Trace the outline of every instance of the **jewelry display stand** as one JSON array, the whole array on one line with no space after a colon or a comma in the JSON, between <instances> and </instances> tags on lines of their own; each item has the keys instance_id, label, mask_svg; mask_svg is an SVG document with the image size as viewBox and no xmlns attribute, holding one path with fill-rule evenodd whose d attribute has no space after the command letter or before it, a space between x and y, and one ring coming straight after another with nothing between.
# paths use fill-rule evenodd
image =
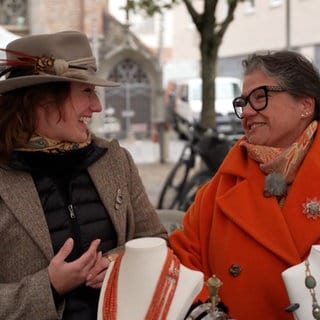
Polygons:
<instances>
[{"instance_id":1,"label":"jewelry display stand","mask_svg":"<svg viewBox=\"0 0 320 320\"><path fill-rule=\"evenodd\" d=\"M116 320L144 320L155 292L157 291L157 284L170 249L167 246L166 241L160 238L140 238L129 241L125 245L125 249L124 254L121 259L117 281L114 285L117 285L116 303L117 313ZM188 311L194 300L201 290L203 286L203 275L201 272L192 270L180 264L180 269L178 274L178 280L172 300L169 305L169 311L166 319L171 320L183 319ZM97 320L105 320L103 316L106 293L112 270L115 265L116 261L113 261L109 266L106 273L101 290L99 302Z\"/></svg>"},{"instance_id":2,"label":"jewelry display stand","mask_svg":"<svg viewBox=\"0 0 320 320\"><path fill-rule=\"evenodd\" d=\"M320 245L313 245L311 248L310 253L306 261L291 267L282 272L282 278L285 284L290 302L294 309L293 314L295 320L309 320L320 319L313 315L313 309L315 306L312 293L316 302L320 300ZM310 279L316 281L314 288L310 290L306 285L306 279Z\"/></svg>"}]
</instances>

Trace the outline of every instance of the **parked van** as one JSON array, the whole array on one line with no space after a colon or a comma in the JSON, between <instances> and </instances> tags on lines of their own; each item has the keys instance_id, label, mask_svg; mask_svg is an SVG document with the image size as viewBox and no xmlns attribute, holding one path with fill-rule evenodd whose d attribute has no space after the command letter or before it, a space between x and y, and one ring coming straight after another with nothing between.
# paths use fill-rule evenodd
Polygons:
<instances>
[{"instance_id":1,"label":"parked van","mask_svg":"<svg viewBox=\"0 0 320 320\"><path fill-rule=\"evenodd\" d=\"M202 108L202 78L195 78L170 82L171 89L169 91L168 105L174 121L175 128L182 137L185 133L185 130L189 130L183 120L187 120L188 122L192 122L195 120L200 120L200 116ZM215 107L217 128L217 132L226 135L237 135L242 134L242 130L240 120L235 115L233 110L232 101L235 97L241 95L241 80L234 77L216 77L215 82Z\"/></svg>"}]
</instances>

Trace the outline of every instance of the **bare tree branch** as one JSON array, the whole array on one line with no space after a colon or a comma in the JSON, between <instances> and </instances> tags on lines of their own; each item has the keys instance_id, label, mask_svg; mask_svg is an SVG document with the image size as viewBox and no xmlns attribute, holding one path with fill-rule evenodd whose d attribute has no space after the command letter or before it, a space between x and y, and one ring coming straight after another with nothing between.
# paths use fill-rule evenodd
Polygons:
<instances>
[{"instance_id":1,"label":"bare tree branch","mask_svg":"<svg viewBox=\"0 0 320 320\"><path fill-rule=\"evenodd\" d=\"M198 31L200 32L201 23L202 19L202 15L197 12L192 4L190 0L183 0L184 3Z\"/></svg>"},{"instance_id":2,"label":"bare tree branch","mask_svg":"<svg viewBox=\"0 0 320 320\"><path fill-rule=\"evenodd\" d=\"M220 25L219 23L220 28L216 31L216 35L221 39L224 35L230 23L233 21L234 17L234 13L237 6L238 2L237 0L232 0L234 1L228 1L228 10L227 15L223 22Z\"/></svg>"}]
</instances>

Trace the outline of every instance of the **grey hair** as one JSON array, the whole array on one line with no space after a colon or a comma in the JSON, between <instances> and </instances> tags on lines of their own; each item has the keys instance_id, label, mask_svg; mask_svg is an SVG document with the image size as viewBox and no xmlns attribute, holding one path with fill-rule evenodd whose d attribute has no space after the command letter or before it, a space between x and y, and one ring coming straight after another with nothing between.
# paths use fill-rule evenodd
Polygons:
<instances>
[{"instance_id":1,"label":"grey hair","mask_svg":"<svg viewBox=\"0 0 320 320\"><path fill-rule=\"evenodd\" d=\"M276 51L272 52L270 51L251 54L246 59L242 61L243 71L244 69L244 75L247 75L258 69L260 70L268 76L276 80L279 85L288 91L288 93L295 97L300 97L307 96L315 99L315 114L314 118L318 120L320 119L320 77L319 72L313 64L306 57L299 53L294 51L282 50L284 51Z\"/></svg>"}]
</instances>

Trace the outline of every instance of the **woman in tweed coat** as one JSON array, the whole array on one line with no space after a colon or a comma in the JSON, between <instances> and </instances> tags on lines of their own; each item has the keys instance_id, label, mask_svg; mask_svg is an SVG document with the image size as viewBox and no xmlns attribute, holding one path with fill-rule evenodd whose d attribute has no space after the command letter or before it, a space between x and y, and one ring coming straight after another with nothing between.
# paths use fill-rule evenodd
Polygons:
<instances>
[{"instance_id":1,"label":"woman in tweed coat","mask_svg":"<svg viewBox=\"0 0 320 320\"><path fill-rule=\"evenodd\" d=\"M95 86L111 87L118 84L96 77L95 62L86 36L79 32L61 32L55 34L30 36L16 40L8 45L4 72L6 79L0 82L0 234L2 241L0 248L0 319L12 320L16 319L39 320L68 319L87 320L96 319L99 291L108 265L127 241L134 238L155 236L167 238L166 232L148 199L135 166L129 154L115 141L109 142L94 136L88 129L87 125L93 113L101 111L101 106L95 92Z\"/></svg>"}]
</instances>

